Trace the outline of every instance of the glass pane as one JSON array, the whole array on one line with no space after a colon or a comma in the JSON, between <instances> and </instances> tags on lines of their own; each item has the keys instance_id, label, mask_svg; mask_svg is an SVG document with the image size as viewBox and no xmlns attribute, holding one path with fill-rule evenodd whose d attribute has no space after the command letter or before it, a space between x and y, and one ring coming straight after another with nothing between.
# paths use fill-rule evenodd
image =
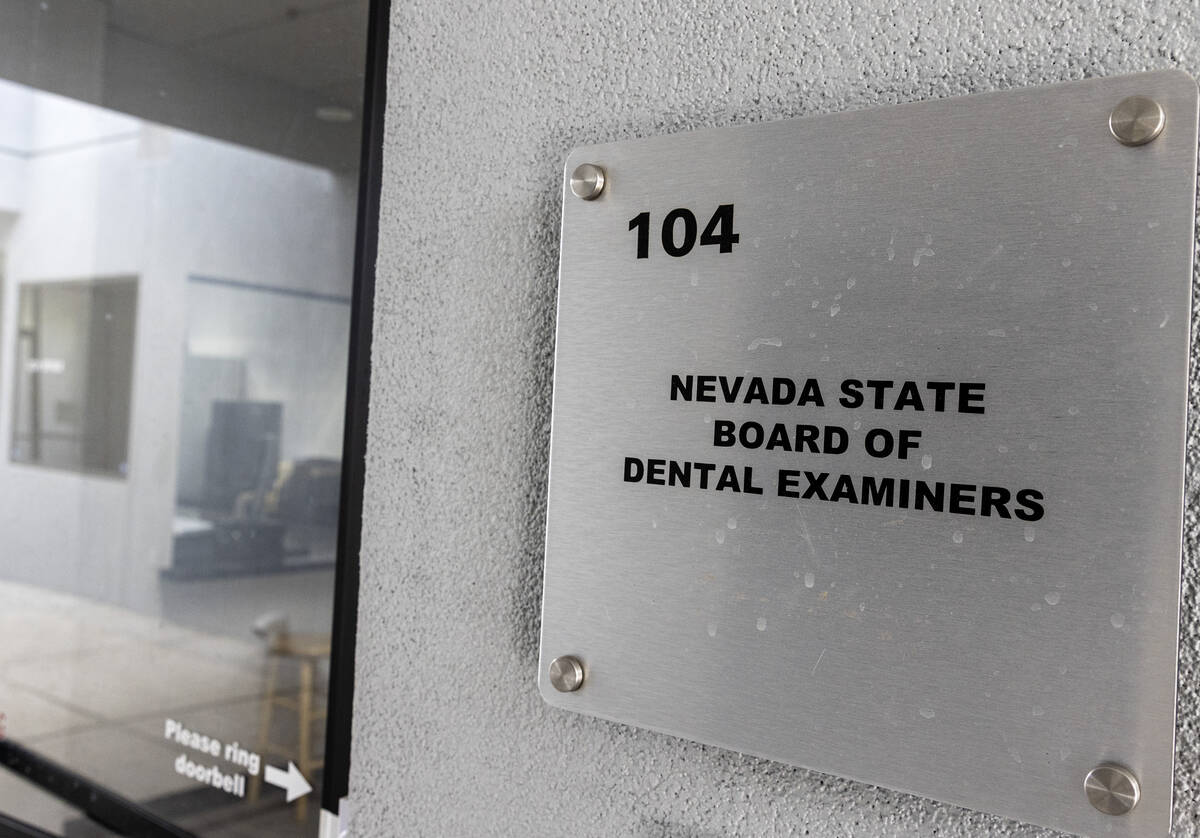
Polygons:
<instances>
[{"instance_id":1,"label":"glass pane","mask_svg":"<svg viewBox=\"0 0 1200 838\"><path fill-rule=\"evenodd\" d=\"M0 474L0 811L62 836L121 835L2 764L19 759L48 760L127 804L131 819L151 815L183 833L201 836L315 836L317 828L327 687L350 320L367 3L109 0L68 4L14 1L0 6L0 436L9 446Z\"/></svg>"}]
</instances>

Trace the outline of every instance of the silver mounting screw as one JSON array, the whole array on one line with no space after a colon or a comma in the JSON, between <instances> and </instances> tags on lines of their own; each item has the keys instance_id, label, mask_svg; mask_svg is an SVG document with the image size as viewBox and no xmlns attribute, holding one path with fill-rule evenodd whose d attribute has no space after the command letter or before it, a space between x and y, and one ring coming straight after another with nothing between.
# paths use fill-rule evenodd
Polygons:
<instances>
[{"instance_id":1,"label":"silver mounting screw","mask_svg":"<svg viewBox=\"0 0 1200 838\"><path fill-rule=\"evenodd\" d=\"M600 196L606 186L606 178L604 169L594 164L585 163L578 166L573 172L570 179L570 185L572 193L583 200L594 200Z\"/></svg>"},{"instance_id":2,"label":"silver mounting screw","mask_svg":"<svg viewBox=\"0 0 1200 838\"><path fill-rule=\"evenodd\" d=\"M560 692L572 692L577 690L582 686L584 679L584 670L582 664L577 658L570 656L560 656L552 661L548 671L551 684Z\"/></svg>"},{"instance_id":3,"label":"silver mounting screw","mask_svg":"<svg viewBox=\"0 0 1200 838\"><path fill-rule=\"evenodd\" d=\"M1128 146L1138 146L1151 142L1160 135L1165 125L1165 114L1160 104L1151 98L1135 95L1121 100L1110 113L1109 125L1112 135L1121 143Z\"/></svg>"},{"instance_id":4,"label":"silver mounting screw","mask_svg":"<svg viewBox=\"0 0 1200 838\"><path fill-rule=\"evenodd\" d=\"M1125 767L1115 764L1107 763L1098 766L1090 771L1083 783L1087 797L1092 806L1104 814L1116 816L1127 814L1136 806L1140 798L1140 785L1135 775Z\"/></svg>"}]
</instances>

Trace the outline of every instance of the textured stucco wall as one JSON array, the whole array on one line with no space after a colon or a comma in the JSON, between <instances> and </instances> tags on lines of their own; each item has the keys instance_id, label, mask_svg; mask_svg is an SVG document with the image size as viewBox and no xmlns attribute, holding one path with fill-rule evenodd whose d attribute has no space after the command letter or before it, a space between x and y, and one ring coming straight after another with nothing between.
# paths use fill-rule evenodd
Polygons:
<instances>
[{"instance_id":1,"label":"textured stucco wall","mask_svg":"<svg viewBox=\"0 0 1200 838\"><path fill-rule=\"evenodd\" d=\"M840 0L783 7L757 0L725 5L594 1L558 4L515 0L495 5L421 0L394 4L376 312L351 786L355 835L666 836L783 835L842 836L940 835L1049 835L1046 831L681 740L550 709L535 688L562 162L569 148L581 144L1175 66L1200 74L1200 10L1192 0L1071 2L875 4ZM1200 767L1199 616L1194 606L1200 526L1190 508L1186 521L1186 566L1175 833L1194 835L1200 822Z\"/></svg>"}]
</instances>

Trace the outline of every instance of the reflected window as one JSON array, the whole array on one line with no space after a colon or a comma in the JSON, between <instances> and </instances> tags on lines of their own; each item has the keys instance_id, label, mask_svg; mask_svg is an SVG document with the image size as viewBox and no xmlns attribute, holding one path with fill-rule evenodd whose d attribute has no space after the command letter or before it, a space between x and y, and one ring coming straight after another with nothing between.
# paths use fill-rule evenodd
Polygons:
<instances>
[{"instance_id":1,"label":"reflected window","mask_svg":"<svg viewBox=\"0 0 1200 838\"><path fill-rule=\"evenodd\" d=\"M23 283L19 289L15 389L11 461L82 472L123 476L127 473L129 422L138 280L128 277L72 282Z\"/></svg>"},{"instance_id":2,"label":"reflected window","mask_svg":"<svg viewBox=\"0 0 1200 838\"><path fill-rule=\"evenodd\" d=\"M194 275L188 277L185 356L181 385L181 416L174 545L169 576L176 579L224 576L333 566L341 473L340 450L350 308L349 296L236 279Z\"/></svg>"}]
</instances>

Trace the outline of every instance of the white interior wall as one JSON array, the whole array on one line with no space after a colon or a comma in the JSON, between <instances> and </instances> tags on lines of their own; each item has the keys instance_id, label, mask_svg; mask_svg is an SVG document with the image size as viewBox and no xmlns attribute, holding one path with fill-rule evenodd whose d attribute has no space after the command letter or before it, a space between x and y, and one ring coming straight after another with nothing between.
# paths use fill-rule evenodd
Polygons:
<instances>
[{"instance_id":1,"label":"white interior wall","mask_svg":"<svg viewBox=\"0 0 1200 838\"><path fill-rule=\"evenodd\" d=\"M0 460L0 571L7 578L75 592L156 614L159 606L158 569L169 565L179 429L180 390L188 320L188 275L203 274L322 294L348 295L353 257L354 185L329 171L122 116L46 94L30 93L0 82L4 95L30 98L31 127L23 162L23 194L7 245L0 322L0 439L11 440L17 294L20 283L124 275L140 277L128 472L124 479L81 475ZM323 419L293 427L297 450L336 454L340 449L340 425ZM318 345L344 346L348 336L348 307L341 325L327 318L310 338ZM337 405L344 399L344 380L322 368L320 401ZM324 357L329 367L344 371L344 349ZM292 383L305 381L301 370Z\"/></svg>"}]
</instances>

